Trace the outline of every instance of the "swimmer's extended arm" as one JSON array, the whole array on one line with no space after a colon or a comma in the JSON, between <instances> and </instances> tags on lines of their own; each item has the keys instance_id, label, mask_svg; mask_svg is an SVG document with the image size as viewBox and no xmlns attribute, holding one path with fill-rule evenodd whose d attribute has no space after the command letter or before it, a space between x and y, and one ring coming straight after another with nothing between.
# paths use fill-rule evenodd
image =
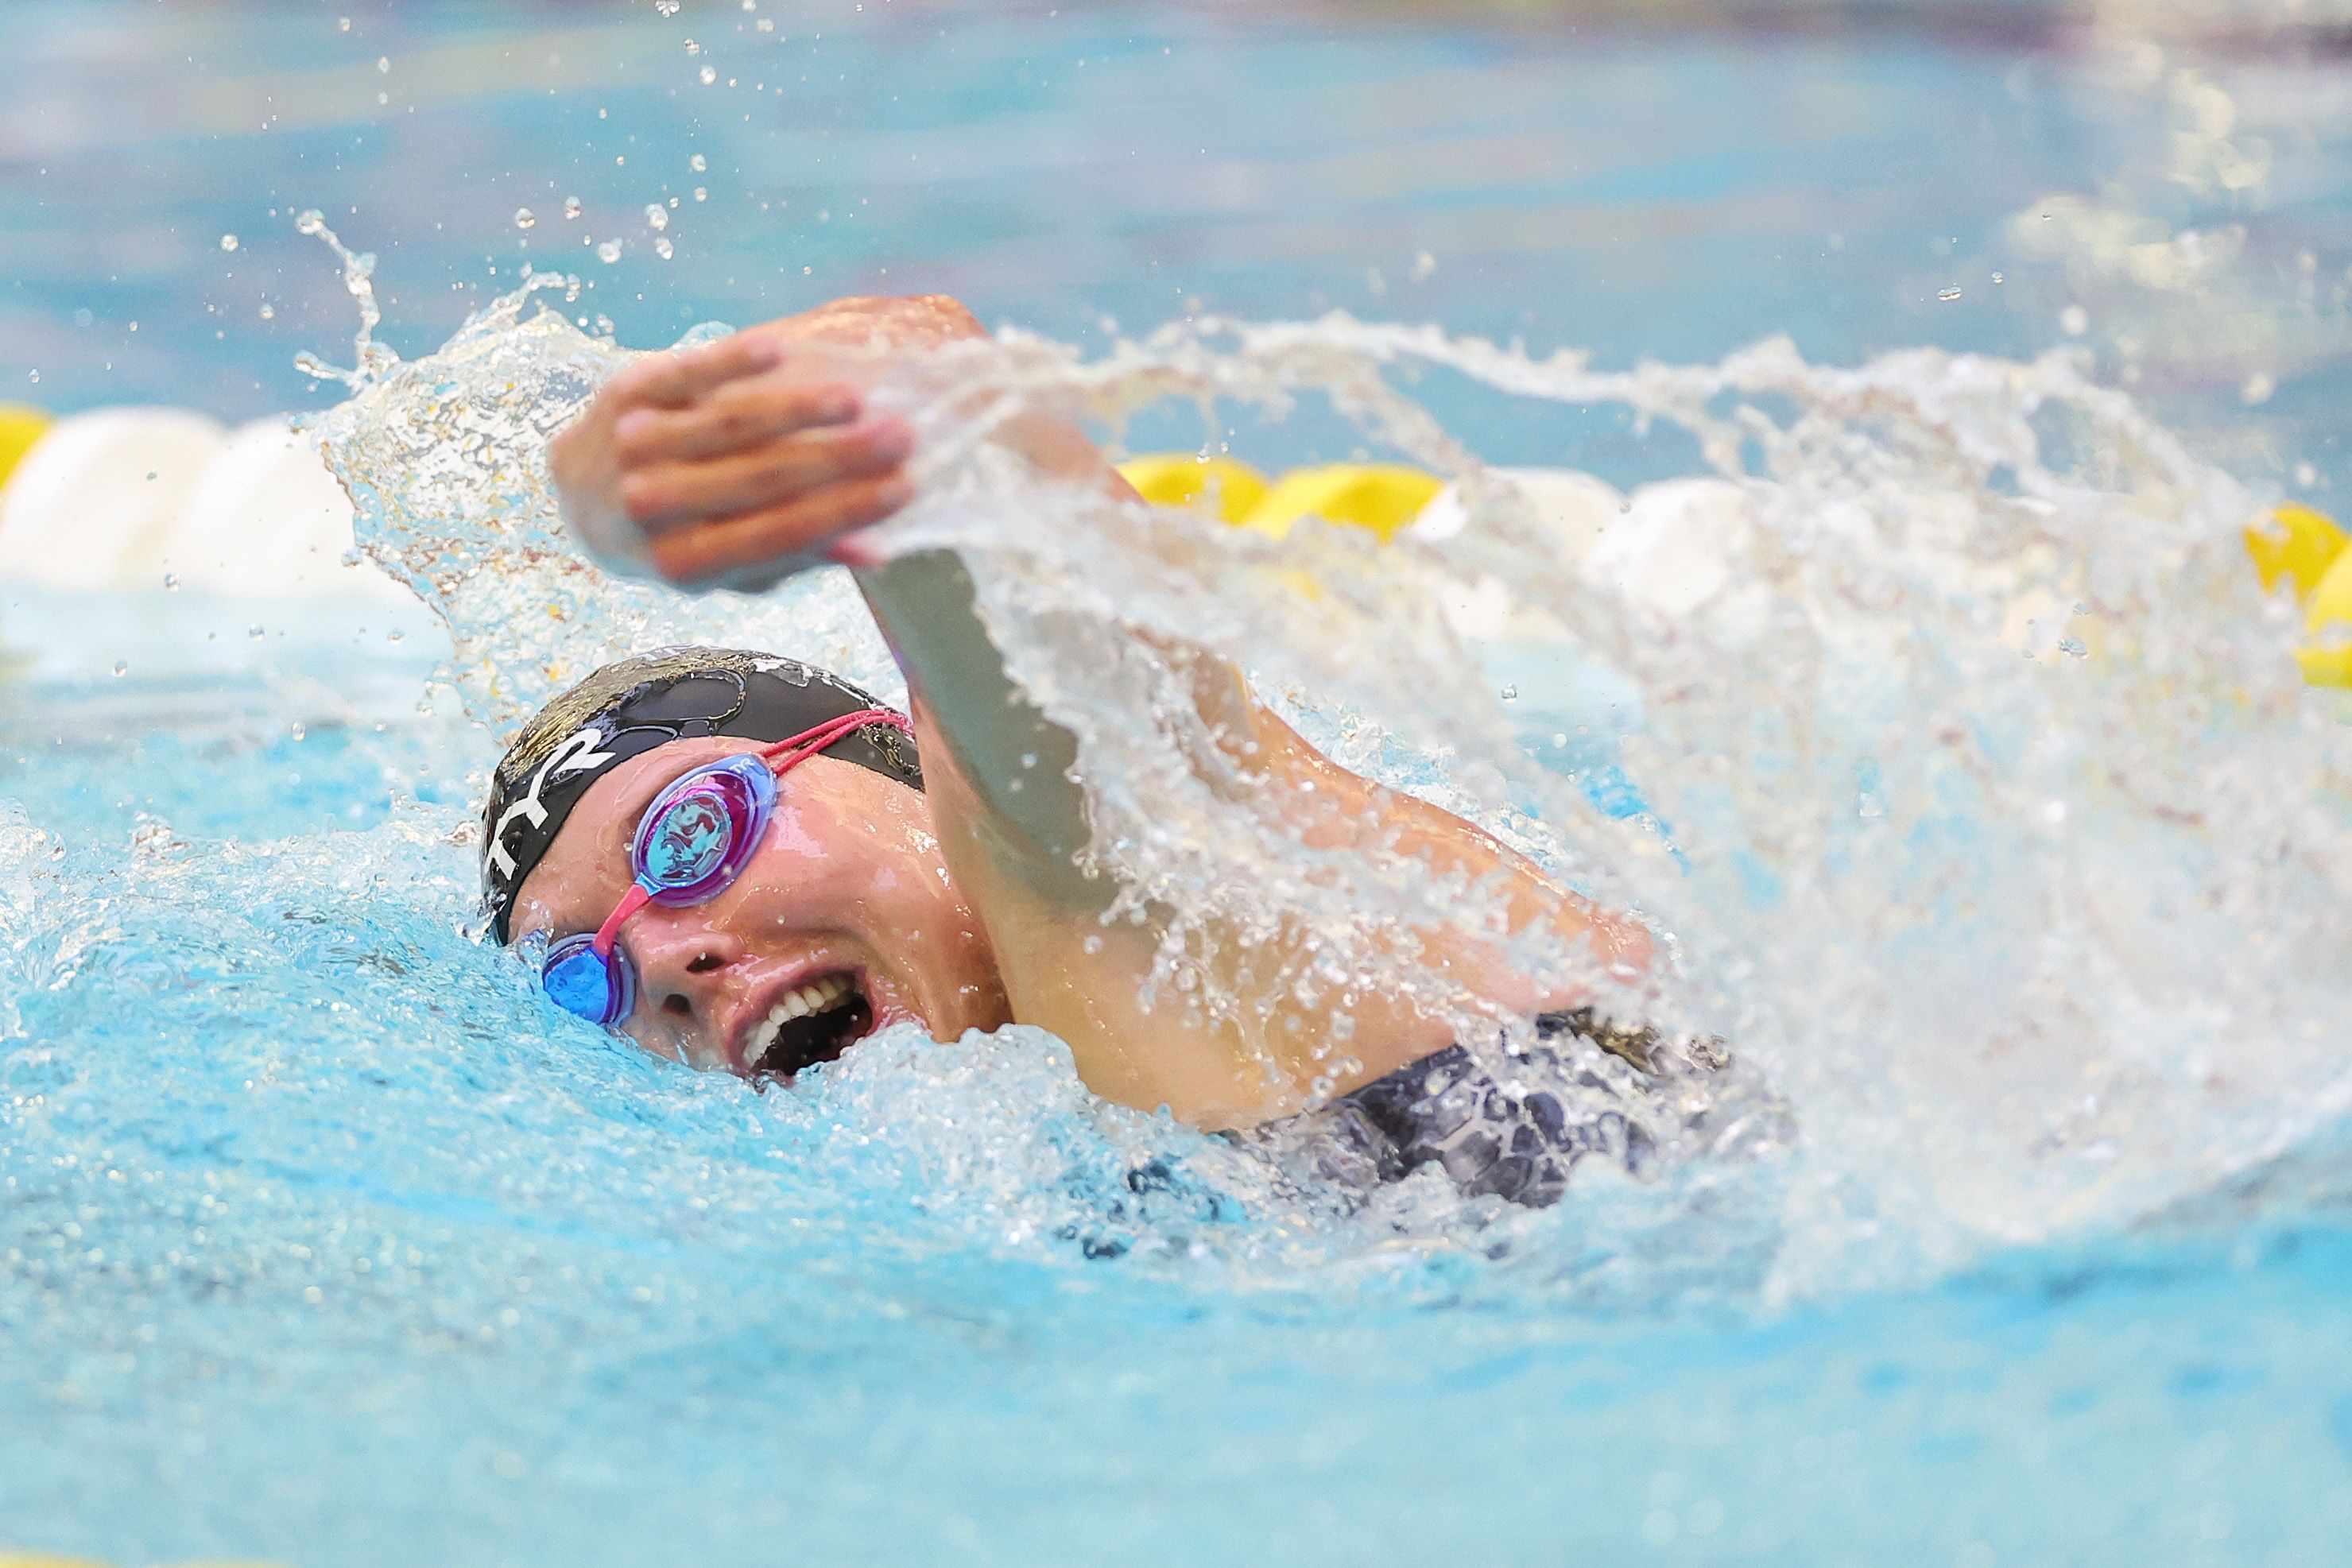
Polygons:
<instances>
[{"instance_id":1,"label":"swimmer's extended arm","mask_svg":"<svg viewBox=\"0 0 2352 1568\"><path fill-rule=\"evenodd\" d=\"M857 580L908 674L935 821L956 883L985 924L1016 1017L1066 1040L1088 1086L1106 1097L1212 1127L1247 1125L1298 1108L1320 1076L1341 1092L1447 1044L1447 1030L1368 979L1348 997L1350 1064L1333 1073L1330 1000L1310 1007L1288 993L1261 995L1244 1020L1189 1022L1173 1000L1147 1012L1139 1002L1165 922L1100 924L1114 890L1080 873L1075 858L1088 838L1083 792L1067 779L1076 744L1013 685L974 610L971 582L960 558L937 550L861 566ZM772 580L838 554L840 539L903 505L909 437L898 421L864 415L853 387L828 377L823 346L835 341L923 347L981 331L962 307L935 298L850 300L625 371L551 452L569 517L641 529L652 570L684 586ZM1330 762L1253 700L1231 666L1203 654L1192 659L1195 697L1236 767L1286 805L1300 841L1328 851L1359 844L1425 859L1434 873L1501 880L1516 928L1547 921L1571 936L1590 935L1603 959L1645 962L1648 942L1638 927L1605 920L1489 837L1432 805L1375 786ZM1522 1013L1575 999L1541 994L1491 946L1445 930L1413 933L1423 957L1497 1008ZM1042 420L1019 420L1005 437L1056 477L1126 487L1079 432ZM1255 974L1271 977L1306 965L1305 939L1276 938L1249 956ZM1220 977L1237 995L1251 987L1236 972Z\"/></svg>"},{"instance_id":2,"label":"swimmer's extended arm","mask_svg":"<svg viewBox=\"0 0 2352 1568\"><path fill-rule=\"evenodd\" d=\"M1213 1128L1250 1125L1300 1108L1320 1080L1342 1092L1446 1046L1451 1032L1368 977L1338 997L1303 1003L1289 981L1312 967L1311 937L1291 929L1257 941L1221 933L1218 988L1239 1002L1234 1018L1189 1019L1182 998L1166 998L1148 1011L1138 1000L1169 922L1154 909L1141 924L1101 921L1115 889L1082 874L1076 861L1089 838L1083 791L1068 777L1079 760L1072 736L1037 709L1011 680L975 612L970 574L953 553L929 550L861 570L857 578L908 676L934 818L955 883L984 923L1015 1018L1050 1030L1070 1045L1083 1078L1097 1093L1147 1110L1165 1105L1185 1121ZM1253 698L1232 666L1210 655L1164 649L1188 664L1195 700L1228 758L1301 844L1326 852L1353 848L1422 860L1433 874L1501 883L1514 930L1549 922L1570 937L1588 936L1603 962L1646 963L1649 942L1638 926L1606 920L1490 837L1434 806L1372 784L1329 761ZM1419 956L1496 1009L1525 1015L1582 998L1541 992L1495 948L1449 929L1414 932ZM1334 1009L1345 1010L1352 1026L1345 1051L1335 1048Z\"/></svg>"}]
</instances>

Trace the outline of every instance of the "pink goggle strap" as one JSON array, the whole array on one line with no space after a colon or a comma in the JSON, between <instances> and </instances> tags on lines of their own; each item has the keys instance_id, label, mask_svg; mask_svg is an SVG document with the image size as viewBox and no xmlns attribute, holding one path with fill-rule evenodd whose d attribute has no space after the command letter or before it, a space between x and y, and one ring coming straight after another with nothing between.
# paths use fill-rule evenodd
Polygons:
<instances>
[{"instance_id":1,"label":"pink goggle strap","mask_svg":"<svg viewBox=\"0 0 2352 1568\"><path fill-rule=\"evenodd\" d=\"M889 709L868 708L838 716L762 748L759 754L778 778L862 727L873 724L884 724L911 736L912 722L905 716ZM591 947L601 957L610 959L622 925L656 895L657 889L638 882L634 883L595 934Z\"/></svg>"}]
</instances>

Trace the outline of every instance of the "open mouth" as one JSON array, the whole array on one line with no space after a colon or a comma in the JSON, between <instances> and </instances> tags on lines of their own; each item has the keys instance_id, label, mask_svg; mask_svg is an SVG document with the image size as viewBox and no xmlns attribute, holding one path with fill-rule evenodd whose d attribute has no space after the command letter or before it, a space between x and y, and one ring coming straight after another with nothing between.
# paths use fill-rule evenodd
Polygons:
<instances>
[{"instance_id":1,"label":"open mouth","mask_svg":"<svg viewBox=\"0 0 2352 1568\"><path fill-rule=\"evenodd\" d=\"M748 1031L742 1056L749 1072L789 1079L809 1066L836 1059L874 1027L872 1007L855 977L845 972L819 977L789 991Z\"/></svg>"}]
</instances>

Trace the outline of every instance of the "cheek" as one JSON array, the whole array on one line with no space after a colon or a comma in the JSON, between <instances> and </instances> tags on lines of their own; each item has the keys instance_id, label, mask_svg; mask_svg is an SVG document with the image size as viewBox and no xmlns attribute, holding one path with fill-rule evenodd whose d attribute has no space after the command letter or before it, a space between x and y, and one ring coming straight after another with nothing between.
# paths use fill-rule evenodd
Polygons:
<instances>
[{"instance_id":1,"label":"cheek","mask_svg":"<svg viewBox=\"0 0 2352 1568\"><path fill-rule=\"evenodd\" d=\"M922 884L922 863L913 853L908 835L895 823L870 824L821 806L802 805L778 810L745 883L757 883L767 907L791 912L785 925L835 925L852 920L857 911L891 912L906 904L908 891Z\"/></svg>"},{"instance_id":2,"label":"cheek","mask_svg":"<svg viewBox=\"0 0 2352 1568\"><path fill-rule=\"evenodd\" d=\"M965 921L930 835L919 825L893 819L858 829L856 853L862 857L863 871L857 894L878 928L892 937L926 943L952 936Z\"/></svg>"},{"instance_id":3,"label":"cheek","mask_svg":"<svg viewBox=\"0 0 2352 1568\"><path fill-rule=\"evenodd\" d=\"M827 849L824 829L832 825L818 821L815 814L803 810L788 807L777 811L767 831L763 852L788 856L804 860L823 858Z\"/></svg>"}]
</instances>

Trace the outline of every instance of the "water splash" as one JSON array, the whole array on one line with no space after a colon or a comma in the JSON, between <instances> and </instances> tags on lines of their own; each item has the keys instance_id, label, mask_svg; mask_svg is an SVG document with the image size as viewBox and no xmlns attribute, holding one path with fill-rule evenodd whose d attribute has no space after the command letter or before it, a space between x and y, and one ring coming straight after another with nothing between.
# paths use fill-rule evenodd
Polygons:
<instances>
[{"instance_id":1,"label":"water splash","mask_svg":"<svg viewBox=\"0 0 2352 1568\"><path fill-rule=\"evenodd\" d=\"M1309 324L1182 324L1087 362L1073 348L1016 334L946 351L878 388L924 431L923 497L883 535L887 549L952 543L974 562L983 612L1024 687L1078 737L1098 862L1134 892L1181 909L1154 982L1162 1005L1214 1009L1213 936L1303 925L1318 956L1294 982L1344 1002L1380 932L1416 925L1506 930L1493 890L1448 883L1391 852L1321 853L1288 836L1270 805L1216 772L1166 642L1233 657L1339 760L1460 811L1661 935L1663 960L1630 978L1538 932L1502 938L1538 974L1594 986L1615 1009L1723 1035L1794 1107L1802 1146L1748 1190L1776 1195L1779 1290L1951 1268L1993 1246L2132 1222L2285 1150L2344 1113L2342 906L2352 889L2352 733L2294 678L2293 616L2262 597L2236 539L2256 500L2062 353L2027 363L1913 350L1848 370L1814 366L1777 340L1710 365L1598 372L1575 354L1540 361L1475 340L1335 317ZM659 641L730 638L823 660L888 686L887 657L845 583L827 573L762 599L696 599L603 578L562 542L539 451L625 356L520 295L498 302L436 355L383 375L320 423L326 452L360 503L365 545L447 618L459 652L449 676L477 718L501 730L595 662ZM1442 542L1304 525L1282 540L1040 485L986 439L1016 409L1041 408L1108 427L1164 401L1240 403L1274 419L1307 396L1326 399L1374 441L1465 483L1469 521ZM1692 438L1714 490L1684 543L1715 563L1671 615L1611 580L1399 383L1412 368L1439 368L1517 398L1615 407ZM1577 704L1572 680L1505 706L1486 668L1503 652L1528 669L1603 671L1632 700L1609 758L1649 810L1606 811L1517 724ZM1442 1010L1467 1003L1405 951L1382 978ZM1472 638L1446 608L1480 593L1506 607Z\"/></svg>"},{"instance_id":2,"label":"water splash","mask_svg":"<svg viewBox=\"0 0 2352 1568\"><path fill-rule=\"evenodd\" d=\"M557 310L532 308L550 294L576 302L581 285L565 275L542 272L478 312L439 352L411 364L384 357L352 399L308 423L356 505L359 546L429 605L451 630L455 653L442 676L475 719L502 736L560 689L611 659L658 643L740 638L749 645L788 647L887 695L904 688L870 619L842 573L827 573L758 600L724 594L698 600L656 586L614 581L581 557L563 534L545 467L544 446L610 375L638 356L580 331ZM688 341L706 340L721 328L690 333Z\"/></svg>"},{"instance_id":3,"label":"water splash","mask_svg":"<svg viewBox=\"0 0 2352 1568\"><path fill-rule=\"evenodd\" d=\"M298 233L321 239L341 261L345 287L357 307L360 322L353 342L353 367L348 371L331 366L310 350L297 352L296 368L322 381L335 381L356 392L399 362L391 348L374 341L373 333L382 319L372 282L376 258L372 252L355 254L345 246L317 209L306 209L296 219Z\"/></svg>"}]
</instances>

